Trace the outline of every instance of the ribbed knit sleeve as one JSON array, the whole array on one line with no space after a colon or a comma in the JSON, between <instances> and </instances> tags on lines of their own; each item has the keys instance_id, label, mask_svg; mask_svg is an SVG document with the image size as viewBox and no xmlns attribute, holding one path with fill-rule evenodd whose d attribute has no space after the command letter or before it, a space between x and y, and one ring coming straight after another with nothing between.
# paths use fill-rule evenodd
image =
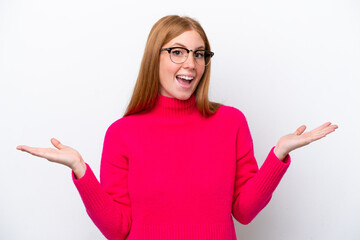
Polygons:
<instances>
[{"instance_id":1,"label":"ribbed knit sleeve","mask_svg":"<svg viewBox=\"0 0 360 240\"><path fill-rule=\"evenodd\" d=\"M273 151L274 147L271 150L262 166L259 170L254 154L252 138L249 129L245 116L238 110L239 127L238 128L236 143L236 167L235 186L232 207L232 213L235 219L241 223L246 224L250 223L261 210L267 205L271 198L272 194L278 185L290 164L290 157L289 155L282 161L277 158Z\"/></svg>"},{"instance_id":2,"label":"ribbed knit sleeve","mask_svg":"<svg viewBox=\"0 0 360 240\"><path fill-rule=\"evenodd\" d=\"M72 174L74 183L79 192L85 206L87 213L95 224L107 239L116 240L125 239L130 230L131 224L131 210L130 201L128 193L128 183L127 179L128 173L128 162L123 150L123 146L120 141L115 125L113 123L106 132L103 148L101 163L100 184L88 164L86 172L82 178L78 179Z\"/></svg>"}]
</instances>

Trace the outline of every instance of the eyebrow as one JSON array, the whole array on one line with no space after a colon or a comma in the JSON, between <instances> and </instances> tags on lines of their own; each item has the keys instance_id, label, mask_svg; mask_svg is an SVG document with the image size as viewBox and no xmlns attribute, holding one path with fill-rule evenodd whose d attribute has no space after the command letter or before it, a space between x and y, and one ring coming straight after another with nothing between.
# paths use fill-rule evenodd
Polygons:
<instances>
[{"instance_id":1,"label":"eyebrow","mask_svg":"<svg viewBox=\"0 0 360 240\"><path fill-rule=\"evenodd\" d=\"M170 46L174 47L174 45L178 45L182 47L187 48L186 46L180 43L175 43ZM205 47L203 46L199 46L201 47L197 47L196 50L199 49L205 49Z\"/></svg>"}]
</instances>

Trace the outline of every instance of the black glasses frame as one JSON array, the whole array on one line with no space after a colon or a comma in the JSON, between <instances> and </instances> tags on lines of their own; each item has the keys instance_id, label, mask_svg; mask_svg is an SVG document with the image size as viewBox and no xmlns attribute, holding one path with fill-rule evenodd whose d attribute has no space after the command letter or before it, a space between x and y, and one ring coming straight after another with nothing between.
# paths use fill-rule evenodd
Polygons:
<instances>
[{"instance_id":1,"label":"black glasses frame","mask_svg":"<svg viewBox=\"0 0 360 240\"><path fill-rule=\"evenodd\" d=\"M214 55L214 54L215 53L208 50L200 49L193 51L195 50L190 50L186 48L182 47L173 47L169 48L164 48L160 49L160 53L162 51L166 51L170 54L173 49L182 49L188 52L186 53L189 54L191 52L193 52L194 56L198 51L204 51L206 56L204 57L206 57L210 56L210 60ZM204 65L207 66L210 62L211 61ZM172 60L171 58L171 54L170 57L171 61ZM180 63L175 63L178 64L182 64ZM187 58L186 58L184 62L185 62ZM188 58L188 55L187 56Z\"/></svg>"}]
</instances>

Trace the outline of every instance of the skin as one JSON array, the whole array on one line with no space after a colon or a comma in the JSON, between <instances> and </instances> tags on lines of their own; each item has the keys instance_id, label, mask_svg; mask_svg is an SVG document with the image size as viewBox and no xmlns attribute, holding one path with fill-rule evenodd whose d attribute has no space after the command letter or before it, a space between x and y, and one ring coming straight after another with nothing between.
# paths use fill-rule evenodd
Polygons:
<instances>
[{"instance_id":1,"label":"skin","mask_svg":"<svg viewBox=\"0 0 360 240\"><path fill-rule=\"evenodd\" d=\"M160 82L159 93L165 96L182 100L188 99L194 92L205 70L205 66L199 66L195 61L193 57L193 52L188 53L191 54L183 64L176 64L171 61L168 52L162 51L160 58L160 66L159 70ZM24 145L17 146L17 149L31 154L38 157L44 158L50 161L64 165L72 169L76 178L81 178L86 173L86 165L80 153L71 147L62 144L56 139L52 137L51 142L55 148L45 148L31 147ZM280 138L274 149L274 154L282 161L292 151L296 149L307 145L324 137L339 127L328 122L310 131L305 132L306 126L304 125L300 126L294 133L288 134ZM163 46L163 48L178 46L182 46L194 51L200 47L204 47L204 43L197 31L191 31L187 31L172 40ZM182 89L178 84L175 76L179 74L195 76L190 89Z\"/></svg>"},{"instance_id":2,"label":"skin","mask_svg":"<svg viewBox=\"0 0 360 240\"><path fill-rule=\"evenodd\" d=\"M180 64L173 63L170 58L168 52L162 51L160 56L159 71L160 82L159 93L165 96L178 99L183 100L189 99L195 90L205 70L205 66L202 66L196 63L193 56L193 52L190 52L188 58L184 63ZM192 30L191 31L187 31L176 37L162 47L162 48L179 47L184 47L190 50L196 50L200 48L205 49L205 45L200 35L196 31ZM176 79L176 75L180 75L195 76L191 83L192 84L191 88L187 89L182 88L178 83Z\"/></svg>"},{"instance_id":3,"label":"skin","mask_svg":"<svg viewBox=\"0 0 360 240\"><path fill-rule=\"evenodd\" d=\"M19 145L16 149L26 152L38 157L44 158L52 162L58 163L66 166L72 169L74 173L76 178L81 178L85 174L86 170L86 166L84 161L79 152L72 148L68 146L61 144L57 139L53 138L50 141L56 149L52 148L45 148L31 147L24 145Z\"/></svg>"},{"instance_id":4,"label":"skin","mask_svg":"<svg viewBox=\"0 0 360 240\"><path fill-rule=\"evenodd\" d=\"M334 125L328 122L308 132L304 133L306 126L304 125L300 126L294 133L286 135L281 137L274 149L275 154L280 160L284 160L285 157L292 151L296 149L307 145L324 137L330 133L335 131L339 127L336 125Z\"/></svg>"}]
</instances>

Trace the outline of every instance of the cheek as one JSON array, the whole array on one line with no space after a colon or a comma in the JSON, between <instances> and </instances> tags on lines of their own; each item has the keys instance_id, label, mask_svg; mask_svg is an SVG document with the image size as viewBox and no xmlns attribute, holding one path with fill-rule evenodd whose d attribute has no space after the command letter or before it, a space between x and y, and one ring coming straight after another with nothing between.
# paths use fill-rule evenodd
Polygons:
<instances>
[{"instance_id":1,"label":"cheek","mask_svg":"<svg viewBox=\"0 0 360 240\"><path fill-rule=\"evenodd\" d=\"M177 71L178 71L178 67L171 62L167 61L167 59L160 58L159 69L159 76L161 81L166 81L173 78Z\"/></svg>"},{"instance_id":2,"label":"cheek","mask_svg":"<svg viewBox=\"0 0 360 240\"><path fill-rule=\"evenodd\" d=\"M159 68L159 75L160 83L163 85L164 84L166 80L168 75L166 70L166 66L165 66L166 64L162 61L160 61Z\"/></svg>"},{"instance_id":3,"label":"cheek","mask_svg":"<svg viewBox=\"0 0 360 240\"><path fill-rule=\"evenodd\" d=\"M198 73L200 77L200 80L202 78L205 72L205 66L204 68L200 68L198 72Z\"/></svg>"}]
</instances>

